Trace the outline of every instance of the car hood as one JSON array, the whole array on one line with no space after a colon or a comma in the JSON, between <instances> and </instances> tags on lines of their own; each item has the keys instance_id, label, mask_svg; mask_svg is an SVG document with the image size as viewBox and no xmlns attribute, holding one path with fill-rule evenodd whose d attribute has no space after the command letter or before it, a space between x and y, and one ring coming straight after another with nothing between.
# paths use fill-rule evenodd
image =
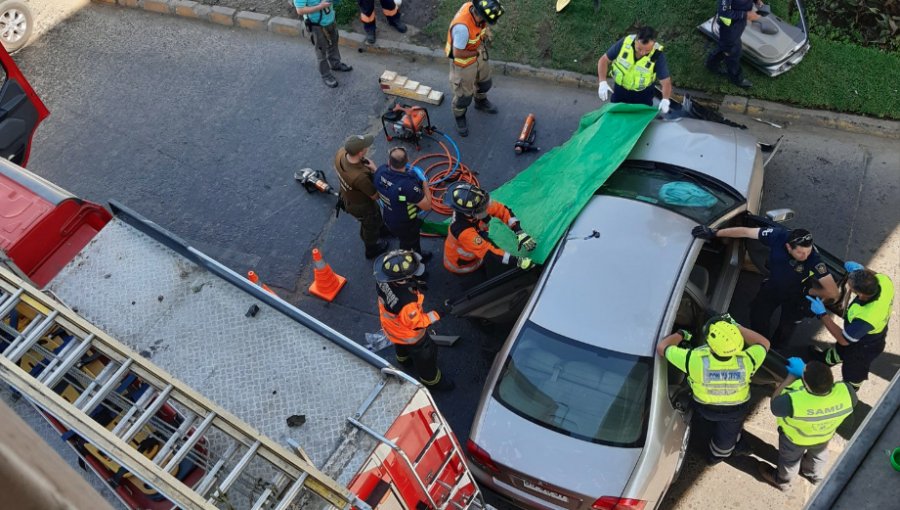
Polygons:
<instances>
[{"instance_id":1,"label":"car hood","mask_svg":"<svg viewBox=\"0 0 900 510\"><path fill-rule=\"evenodd\" d=\"M514 466L513 476L521 474L533 481L538 480L556 487L570 494L574 493L592 501L603 495L616 496L621 495L642 453L642 448L619 448L593 443L564 435L531 422L514 413L493 398L489 398L485 403L471 439L488 453L494 461L505 466Z\"/></svg>"}]
</instances>

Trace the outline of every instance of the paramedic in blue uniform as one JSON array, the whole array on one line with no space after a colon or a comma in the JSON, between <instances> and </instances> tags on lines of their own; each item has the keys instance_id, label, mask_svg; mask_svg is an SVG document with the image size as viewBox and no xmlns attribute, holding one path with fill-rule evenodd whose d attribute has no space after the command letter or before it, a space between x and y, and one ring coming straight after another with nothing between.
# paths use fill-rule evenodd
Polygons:
<instances>
[{"instance_id":1,"label":"paramedic in blue uniform","mask_svg":"<svg viewBox=\"0 0 900 510\"><path fill-rule=\"evenodd\" d=\"M420 255L423 263L431 259L432 253L422 251L420 243L420 228L423 222L419 217L419 211L428 211L432 209L431 193L424 175L409 165L407 150L402 147L395 147L389 151L389 163L381 166L377 169L374 180L383 209L383 216L386 227L399 239L400 250L413 250Z\"/></svg>"},{"instance_id":2,"label":"paramedic in blue uniform","mask_svg":"<svg viewBox=\"0 0 900 510\"><path fill-rule=\"evenodd\" d=\"M750 316L751 329L759 332L771 340L773 347L784 347L803 318L811 315L808 311L809 305L804 296L818 297L830 302L838 298L839 292L835 281L813 245L812 233L804 229L789 230L781 227L761 228L737 227L714 229L701 224L693 229L692 234L696 237L708 240L719 238L744 238L758 240L770 248L767 266L770 273L761 286L758 293L751 303ZM772 315L781 308L779 323L773 335L769 335ZM813 286L815 280L820 286Z\"/></svg>"},{"instance_id":3,"label":"paramedic in blue uniform","mask_svg":"<svg viewBox=\"0 0 900 510\"><path fill-rule=\"evenodd\" d=\"M753 5L762 6L762 0L717 0L717 13L716 20L718 31L718 47L709 54L706 63L707 68L714 73L727 75L729 80L735 85L742 88L750 88L753 84L743 76L740 60L742 51L741 37L746 27L747 23L759 19L760 15L753 10ZM724 59L726 69L723 73L719 67Z\"/></svg>"}]
</instances>

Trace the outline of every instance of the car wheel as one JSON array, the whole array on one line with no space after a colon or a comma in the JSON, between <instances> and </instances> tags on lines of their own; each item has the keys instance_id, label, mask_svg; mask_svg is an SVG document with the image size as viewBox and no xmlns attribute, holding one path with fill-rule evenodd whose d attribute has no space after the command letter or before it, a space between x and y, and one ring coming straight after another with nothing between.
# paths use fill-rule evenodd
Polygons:
<instances>
[{"instance_id":1,"label":"car wheel","mask_svg":"<svg viewBox=\"0 0 900 510\"><path fill-rule=\"evenodd\" d=\"M33 16L31 10L25 3L18 1L11 1L0 4L0 41L9 53L21 48L26 44L33 30Z\"/></svg>"}]
</instances>

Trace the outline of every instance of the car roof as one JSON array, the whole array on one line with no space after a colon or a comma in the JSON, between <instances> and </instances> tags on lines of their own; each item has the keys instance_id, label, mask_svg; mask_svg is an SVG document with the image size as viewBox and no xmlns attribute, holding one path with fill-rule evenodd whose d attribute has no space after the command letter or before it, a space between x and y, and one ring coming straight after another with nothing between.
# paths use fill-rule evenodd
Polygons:
<instances>
[{"instance_id":1,"label":"car roof","mask_svg":"<svg viewBox=\"0 0 900 510\"><path fill-rule=\"evenodd\" d=\"M651 122L629 155L629 159L662 162L694 170L715 178L732 187L744 197L748 196L750 183L757 151L757 140L744 131L718 123L694 119L684 118L672 121L658 120Z\"/></svg>"},{"instance_id":2,"label":"car roof","mask_svg":"<svg viewBox=\"0 0 900 510\"><path fill-rule=\"evenodd\" d=\"M693 241L691 230L697 222L655 205L619 197L598 195L593 197L574 222L552 265L549 269L530 317L532 321L563 336L594 346L639 356L653 356L659 325L666 311L674 285L682 269L686 255ZM591 237L596 230L600 237Z\"/></svg>"}]
</instances>

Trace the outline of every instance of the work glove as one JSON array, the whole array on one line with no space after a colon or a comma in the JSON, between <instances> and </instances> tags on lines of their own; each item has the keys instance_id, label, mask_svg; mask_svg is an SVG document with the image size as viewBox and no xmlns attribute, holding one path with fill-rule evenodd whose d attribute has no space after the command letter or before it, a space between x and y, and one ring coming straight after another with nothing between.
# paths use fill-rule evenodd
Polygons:
<instances>
[{"instance_id":1,"label":"work glove","mask_svg":"<svg viewBox=\"0 0 900 510\"><path fill-rule=\"evenodd\" d=\"M801 358L797 357L791 357L787 359L787 363L786 367L788 374L793 376L800 379L803 375L805 367L805 362Z\"/></svg>"},{"instance_id":2,"label":"work glove","mask_svg":"<svg viewBox=\"0 0 900 510\"><path fill-rule=\"evenodd\" d=\"M534 262L530 258L526 257L520 257L517 261L517 267L523 270L529 270L535 266Z\"/></svg>"},{"instance_id":3,"label":"work glove","mask_svg":"<svg viewBox=\"0 0 900 510\"><path fill-rule=\"evenodd\" d=\"M536 241L527 233L523 230L518 230L520 231L516 232L518 244L518 249L522 251L523 247L526 251L533 251L536 247Z\"/></svg>"},{"instance_id":4,"label":"work glove","mask_svg":"<svg viewBox=\"0 0 900 510\"><path fill-rule=\"evenodd\" d=\"M607 101L611 92L611 88L605 80L601 80L599 84L598 93L599 99L602 101Z\"/></svg>"},{"instance_id":5,"label":"work glove","mask_svg":"<svg viewBox=\"0 0 900 510\"><path fill-rule=\"evenodd\" d=\"M806 299L810 301L810 309L813 314L818 318L822 317L827 314L827 310L821 298L809 296L807 294Z\"/></svg>"},{"instance_id":6,"label":"work glove","mask_svg":"<svg viewBox=\"0 0 900 510\"><path fill-rule=\"evenodd\" d=\"M848 261L844 263L844 267L845 269L848 273L856 271L865 269L863 265L857 262L853 261Z\"/></svg>"},{"instance_id":7,"label":"work glove","mask_svg":"<svg viewBox=\"0 0 900 510\"><path fill-rule=\"evenodd\" d=\"M659 111L661 114L665 114L669 113L670 107L670 100L668 99L662 99L659 104Z\"/></svg>"},{"instance_id":8,"label":"work glove","mask_svg":"<svg viewBox=\"0 0 900 510\"><path fill-rule=\"evenodd\" d=\"M688 331L684 329L680 329L679 331L678 329L678 333L682 335L683 339L683 341L689 342L692 338L692 334Z\"/></svg>"},{"instance_id":9,"label":"work glove","mask_svg":"<svg viewBox=\"0 0 900 510\"><path fill-rule=\"evenodd\" d=\"M693 237L702 239L707 240L714 240L717 236L716 234L717 230L709 227L705 225L699 225L694 227L691 232Z\"/></svg>"}]
</instances>

